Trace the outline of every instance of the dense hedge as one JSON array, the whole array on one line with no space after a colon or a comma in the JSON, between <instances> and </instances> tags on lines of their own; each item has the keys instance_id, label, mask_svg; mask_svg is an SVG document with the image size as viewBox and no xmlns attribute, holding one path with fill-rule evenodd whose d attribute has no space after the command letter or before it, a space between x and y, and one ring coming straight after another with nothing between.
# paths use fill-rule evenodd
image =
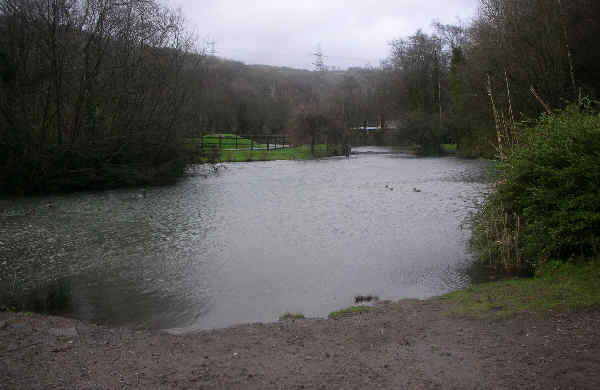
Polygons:
<instances>
[{"instance_id":1,"label":"dense hedge","mask_svg":"<svg viewBox=\"0 0 600 390\"><path fill-rule=\"evenodd\" d=\"M565 261L571 259L599 255L600 248L600 115L592 111L589 104L571 105L563 111L544 115L531 127L523 129L514 147L499 164L499 173L492 192L488 196L474 219L471 246L479 261L497 269L513 273L534 272L537 266L551 259Z\"/></svg>"}]
</instances>

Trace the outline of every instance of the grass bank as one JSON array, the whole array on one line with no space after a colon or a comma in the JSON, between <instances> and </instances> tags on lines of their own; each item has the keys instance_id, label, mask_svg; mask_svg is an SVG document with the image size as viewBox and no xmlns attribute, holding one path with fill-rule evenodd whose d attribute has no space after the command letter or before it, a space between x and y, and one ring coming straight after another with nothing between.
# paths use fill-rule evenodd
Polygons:
<instances>
[{"instance_id":1,"label":"grass bank","mask_svg":"<svg viewBox=\"0 0 600 390\"><path fill-rule=\"evenodd\" d=\"M282 149L260 150L221 150L217 149L211 150L206 150L194 154L193 162L197 163L220 162L240 162L261 161L284 160L303 160L337 155L334 150L327 151L327 146L323 144L315 145L314 152L312 154L310 145L304 145Z\"/></svg>"},{"instance_id":2,"label":"grass bank","mask_svg":"<svg viewBox=\"0 0 600 390\"><path fill-rule=\"evenodd\" d=\"M350 315L354 313L365 312L370 310L370 307L366 306L350 306L350 307L336 311L332 312L328 315L328 318L337 320L347 315Z\"/></svg>"},{"instance_id":3,"label":"grass bank","mask_svg":"<svg viewBox=\"0 0 600 390\"><path fill-rule=\"evenodd\" d=\"M524 312L545 313L552 311L571 311L595 307L600 307L600 260L578 263L549 262L542 267L534 277L528 278L515 278L486 283L476 284L468 288L436 298L448 302L452 307L451 311L457 314L463 314L479 317L504 317Z\"/></svg>"},{"instance_id":4,"label":"grass bank","mask_svg":"<svg viewBox=\"0 0 600 390\"><path fill-rule=\"evenodd\" d=\"M232 162L255 161L288 160L300 160L323 157L334 155L334 152L327 152L327 146L323 144L315 145L314 152L312 154L310 145L304 145L282 149L268 150L222 151L220 156L221 162Z\"/></svg>"},{"instance_id":5,"label":"grass bank","mask_svg":"<svg viewBox=\"0 0 600 390\"><path fill-rule=\"evenodd\" d=\"M453 302L455 311L467 314L501 316L522 312L567 311L600 306L600 154L600 117L591 102L583 98L579 102L559 111L543 114L536 122L519 124L510 139L504 139L499 147L497 174L484 201L472 218L472 230L470 247L478 266L504 277L517 276L530 276L477 285L441 298ZM587 262L579 259L594 259Z\"/></svg>"},{"instance_id":6,"label":"grass bank","mask_svg":"<svg viewBox=\"0 0 600 390\"><path fill-rule=\"evenodd\" d=\"M303 313L292 313L288 312L279 317L279 321L304 319L305 317Z\"/></svg>"}]
</instances>

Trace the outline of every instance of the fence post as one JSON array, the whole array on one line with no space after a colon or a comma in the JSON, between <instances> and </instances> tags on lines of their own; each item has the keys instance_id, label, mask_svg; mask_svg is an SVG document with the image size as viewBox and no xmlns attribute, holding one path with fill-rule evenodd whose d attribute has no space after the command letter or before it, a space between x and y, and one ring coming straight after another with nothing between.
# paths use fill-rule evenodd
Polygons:
<instances>
[{"instance_id":1,"label":"fence post","mask_svg":"<svg viewBox=\"0 0 600 390\"><path fill-rule=\"evenodd\" d=\"M253 151L254 142L252 137L251 142L251 146L250 150Z\"/></svg>"},{"instance_id":2,"label":"fence post","mask_svg":"<svg viewBox=\"0 0 600 390\"><path fill-rule=\"evenodd\" d=\"M267 150L268 152L269 150L269 144L270 140L269 136L266 136Z\"/></svg>"},{"instance_id":3,"label":"fence post","mask_svg":"<svg viewBox=\"0 0 600 390\"><path fill-rule=\"evenodd\" d=\"M235 137L235 148L238 149L238 140L239 136L237 134Z\"/></svg>"},{"instance_id":4,"label":"fence post","mask_svg":"<svg viewBox=\"0 0 600 390\"><path fill-rule=\"evenodd\" d=\"M218 141L219 149L222 149L222 137L224 136L220 135L218 137Z\"/></svg>"}]
</instances>

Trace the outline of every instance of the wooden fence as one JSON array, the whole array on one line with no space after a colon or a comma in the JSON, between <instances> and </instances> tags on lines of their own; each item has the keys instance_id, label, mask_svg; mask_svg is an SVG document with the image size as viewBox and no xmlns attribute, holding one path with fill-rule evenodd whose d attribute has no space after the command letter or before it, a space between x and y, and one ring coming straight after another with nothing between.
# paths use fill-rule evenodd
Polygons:
<instances>
[{"instance_id":1,"label":"wooden fence","mask_svg":"<svg viewBox=\"0 0 600 390\"><path fill-rule=\"evenodd\" d=\"M244 150L272 150L288 148L290 147L288 137L287 135L246 135L242 136L236 135L223 135L218 134L214 135L207 135L194 138L196 145L202 149L209 148L217 148L221 150L229 150L233 151Z\"/></svg>"}]
</instances>

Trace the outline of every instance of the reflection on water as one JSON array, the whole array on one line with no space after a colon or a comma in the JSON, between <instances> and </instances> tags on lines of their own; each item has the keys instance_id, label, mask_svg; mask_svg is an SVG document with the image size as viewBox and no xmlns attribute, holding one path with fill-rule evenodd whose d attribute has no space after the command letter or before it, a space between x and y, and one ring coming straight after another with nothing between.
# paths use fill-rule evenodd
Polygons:
<instances>
[{"instance_id":1,"label":"reflection on water","mask_svg":"<svg viewBox=\"0 0 600 390\"><path fill-rule=\"evenodd\" d=\"M486 163L452 158L418 158L402 153L355 154L350 159L334 158L312 161L280 161L227 164L216 177L190 177L171 187L134 189L0 201L0 284L26 287L28 283L67 279L72 293L69 316L111 324L185 330L226 326L242 322L273 321L286 312L301 312L308 316L325 316L329 312L351 304L355 294L371 294L387 300L408 297L423 298L458 288L470 283L462 268L468 259L464 250L468 233L458 227L484 187ZM357 151L388 151L382 148L357 148Z\"/></svg>"}]
</instances>

